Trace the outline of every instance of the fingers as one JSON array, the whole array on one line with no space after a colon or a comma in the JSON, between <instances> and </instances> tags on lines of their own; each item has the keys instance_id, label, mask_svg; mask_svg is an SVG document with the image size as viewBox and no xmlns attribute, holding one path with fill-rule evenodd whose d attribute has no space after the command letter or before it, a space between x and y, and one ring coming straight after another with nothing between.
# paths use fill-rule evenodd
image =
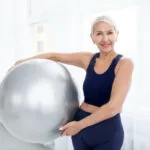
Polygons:
<instances>
[{"instance_id":1,"label":"fingers","mask_svg":"<svg viewBox=\"0 0 150 150\"><path fill-rule=\"evenodd\" d=\"M13 65L12 67L8 69L8 73L9 72L15 67Z\"/></svg>"},{"instance_id":2,"label":"fingers","mask_svg":"<svg viewBox=\"0 0 150 150\"><path fill-rule=\"evenodd\" d=\"M61 134L63 136L69 136L68 130L63 130Z\"/></svg>"},{"instance_id":3,"label":"fingers","mask_svg":"<svg viewBox=\"0 0 150 150\"><path fill-rule=\"evenodd\" d=\"M71 125L69 123L59 128L60 131L61 129L61 131L66 129Z\"/></svg>"}]
</instances>

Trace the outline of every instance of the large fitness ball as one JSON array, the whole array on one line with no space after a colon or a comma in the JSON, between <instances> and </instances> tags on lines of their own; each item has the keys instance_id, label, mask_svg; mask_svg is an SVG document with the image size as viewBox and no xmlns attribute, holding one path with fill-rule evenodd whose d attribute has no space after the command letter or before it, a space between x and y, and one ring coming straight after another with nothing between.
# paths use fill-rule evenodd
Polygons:
<instances>
[{"instance_id":1,"label":"large fitness ball","mask_svg":"<svg viewBox=\"0 0 150 150\"><path fill-rule=\"evenodd\" d=\"M63 125L72 120L79 106L78 95L76 87L68 70L62 64L52 61L44 59L32 59L34 60L27 61L18 65L10 72L6 76L3 80L0 86L0 118L1 122L8 131L15 137L27 142L34 143L45 143L53 140L60 136L59 127Z\"/></svg>"}]
</instances>

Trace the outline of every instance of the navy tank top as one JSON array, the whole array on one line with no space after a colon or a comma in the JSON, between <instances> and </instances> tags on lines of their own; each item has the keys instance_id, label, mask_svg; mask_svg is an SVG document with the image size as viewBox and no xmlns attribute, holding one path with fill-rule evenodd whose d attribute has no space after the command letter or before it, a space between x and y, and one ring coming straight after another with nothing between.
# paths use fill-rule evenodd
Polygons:
<instances>
[{"instance_id":1,"label":"navy tank top","mask_svg":"<svg viewBox=\"0 0 150 150\"><path fill-rule=\"evenodd\" d=\"M97 54L94 54L88 66L86 73L85 79L83 83L84 101L85 102L92 105L99 106L99 107L105 104L109 101L111 93L113 83L115 76L115 71L114 71L117 64L119 60L122 56L121 54L118 54L112 61L109 67L104 73L100 74L96 73L94 70L95 63L97 58L99 57L100 53L95 53Z\"/></svg>"}]
</instances>

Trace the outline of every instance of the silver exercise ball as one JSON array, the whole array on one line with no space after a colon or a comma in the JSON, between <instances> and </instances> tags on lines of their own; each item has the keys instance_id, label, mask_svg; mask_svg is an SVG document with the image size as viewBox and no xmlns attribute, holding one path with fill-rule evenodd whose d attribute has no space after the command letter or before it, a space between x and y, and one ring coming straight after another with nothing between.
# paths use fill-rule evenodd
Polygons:
<instances>
[{"instance_id":1,"label":"silver exercise ball","mask_svg":"<svg viewBox=\"0 0 150 150\"><path fill-rule=\"evenodd\" d=\"M54 148L49 148L41 144L35 144L27 143L18 139L14 137L10 134L9 133L3 126L4 125L0 124L0 150L54 150Z\"/></svg>"},{"instance_id":2,"label":"silver exercise ball","mask_svg":"<svg viewBox=\"0 0 150 150\"><path fill-rule=\"evenodd\" d=\"M1 122L8 131L15 137L27 142L32 143L46 143L55 139L60 136L59 126L63 125L72 120L79 106L78 95L76 87L67 69L62 65L53 61L48 60L44 59L35 59L33 60L27 61L18 65L10 72L6 76L3 80L0 86L0 111L1 115L0 118Z\"/></svg>"}]
</instances>

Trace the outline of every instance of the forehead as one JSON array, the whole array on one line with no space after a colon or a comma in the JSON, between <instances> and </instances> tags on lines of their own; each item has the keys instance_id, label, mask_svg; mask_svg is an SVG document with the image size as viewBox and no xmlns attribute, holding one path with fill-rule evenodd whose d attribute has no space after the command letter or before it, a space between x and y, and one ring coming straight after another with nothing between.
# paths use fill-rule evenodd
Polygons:
<instances>
[{"instance_id":1,"label":"forehead","mask_svg":"<svg viewBox=\"0 0 150 150\"><path fill-rule=\"evenodd\" d=\"M104 31L113 30L114 28L115 27L111 24L106 22L97 22L94 26L94 31Z\"/></svg>"}]
</instances>

